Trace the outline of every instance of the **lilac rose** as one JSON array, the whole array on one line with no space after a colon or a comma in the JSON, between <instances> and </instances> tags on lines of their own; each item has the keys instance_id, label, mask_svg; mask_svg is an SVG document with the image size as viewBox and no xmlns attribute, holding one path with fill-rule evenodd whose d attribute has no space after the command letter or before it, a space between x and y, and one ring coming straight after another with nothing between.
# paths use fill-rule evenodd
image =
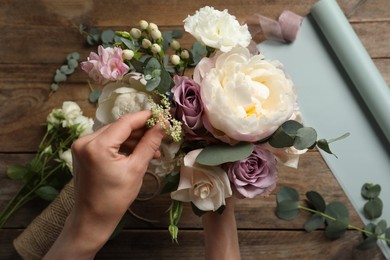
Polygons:
<instances>
[{"instance_id":1,"label":"lilac rose","mask_svg":"<svg viewBox=\"0 0 390 260\"><path fill-rule=\"evenodd\" d=\"M258 195L267 196L275 188L277 177L277 168L275 156L269 151L257 145L251 155L245 159L231 163L226 164L224 167L232 184L232 188L238 193L239 197L253 198Z\"/></svg>"},{"instance_id":2,"label":"lilac rose","mask_svg":"<svg viewBox=\"0 0 390 260\"><path fill-rule=\"evenodd\" d=\"M203 123L201 119L203 112L203 106L200 95L200 86L194 81L185 76L181 77L176 75L173 80L174 80L175 85L171 90L173 94L173 99L176 104L176 118L182 122L184 130L188 133L192 135L196 135L203 129Z\"/></svg>"}]
</instances>

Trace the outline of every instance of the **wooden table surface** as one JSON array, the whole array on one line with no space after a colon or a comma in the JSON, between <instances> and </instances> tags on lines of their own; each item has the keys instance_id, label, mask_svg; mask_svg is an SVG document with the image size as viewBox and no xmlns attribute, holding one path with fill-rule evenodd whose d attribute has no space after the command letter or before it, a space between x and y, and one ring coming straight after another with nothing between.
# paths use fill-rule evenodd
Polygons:
<instances>
[{"instance_id":1,"label":"wooden table surface","mask_svg":"<svg viewBox=\"0 0 390 260\"><path fill-rule=\"evenodd\" d=\"M161 29L183 28L182 20L200 7L211 5L219 9L227 9L241 21L255 11L275 19L283 10L288 9L302 15L307 14L314 0L256 0L202 0L192 1L166 0L162 2L147 0L137 1L123 0L100 1L96 0L1 0L0 5L0 191L0 210L17 190L18 184L6 178L6 167L11 164L29 162L44 132L43 124L48 113L54 108L60 107L64 100L76 101L88 116L93 116L96 107L87 102L89 92L86 75L79 70L68 79L53 96L49 94L54 71L64 63L66 55L74 50L80 52L83 61L94 48L86 46L84 36L79 34L77 26L81 23L95 27L127 30L138 25L140 19L152 21L159 25ZM242 259L385 259L377 247L365 253L354 248L361 239L360 233L348 230L341 239L334 241L326 240L323 230L307 233L302 229L307 215L301 213L299 218L291 222L280 220L275 216L275 193L268 197L251 200L241 200L236 202L236 213ZM160 221L156 224L147 223L130 216L125 230L115 240L110 241L99 253L95 259L203 259L204 245L200 219L192 214L191 209L186 205L180 225L179 245L172 244L167 229L168 217L165 211L169 205L169 198L164 196L147 203L137 203L133 209L140 215ZM339 0L338 2L385 79L390 84L390 0ZM318 151L311 151L301 157L299 170L280 167L279 187L287 185L297 188L302 195L307 191L315 190L323 194L327 201L339 200L347 203L352 215L351 220L356 226L363 226L361 221ZM19 259L11 243L23 230L47 205L40 201L33 201L15 214L0 232L0 259ZM191 38L185 35L182 43L189 45Z\"/></svg>"}]
</instances>

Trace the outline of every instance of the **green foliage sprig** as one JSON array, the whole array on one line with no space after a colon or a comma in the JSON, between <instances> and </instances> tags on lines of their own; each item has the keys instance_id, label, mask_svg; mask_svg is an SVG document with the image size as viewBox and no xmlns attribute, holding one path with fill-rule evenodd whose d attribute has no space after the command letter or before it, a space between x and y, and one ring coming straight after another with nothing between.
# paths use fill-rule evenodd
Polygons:
<instances>
[{"instance_id":1,"label":"green foliage sprig","mask_svg":"<svg viewBox=\"0 0 390 260\"><path fill-rule=\"evenodd\" d=\"M304 228L308 233L325 226L325 235L330 239L338 239L344 234L347 229L353 229L359 231L363 234L364 240L356 247L361 250L372 248L376 243L378 239L385 241L390 248L390 227L388 228L385 220L381 220L377 224L371 223L367 224L364 228L360 228L349 223L349 213L347 208L342 202L331 202L327 204L321 195L315 191L310 191L306 193L306 200L310 206L308 207L301 205L298 192L294 188L288 187L282 187L277 194L276 199L277 206L276 209L276 214L280 219L291 220L297 217L300 209L314 214L306 221ZM380 187L379 185L364 184L362 190L362 196L369 199L378 198ZM371 216L382 210L382 205L374 204L369 207L367 216Z\"/></svg>"},{"instance_id":2,"label":"green foliage sprig","mask_svg":"<svg viewBox=\"0 0 390 260\"><path fill-rule=\"evenodd\" d=\"M80 57L78 52L72 52L67 55L66 59L66 63L56 70L56 72L53 79L53 83L51 84L50 88L52 92L56 92L59 88L59 83L64 82L67 80L68 76L70 76L75 70L78 67L79 63L79 59Z\"/></svg>"}]
</instances>

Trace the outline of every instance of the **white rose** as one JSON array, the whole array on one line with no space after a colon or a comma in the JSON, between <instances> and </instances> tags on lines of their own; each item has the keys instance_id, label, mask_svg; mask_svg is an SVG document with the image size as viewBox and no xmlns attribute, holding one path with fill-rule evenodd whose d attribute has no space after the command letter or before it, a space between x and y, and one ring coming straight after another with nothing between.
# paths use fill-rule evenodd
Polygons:
<instances>
[{"instance_id":1,"label":"white rose","mask_svg":"<svg viewBox=\"0 0 390 260\"><path fill-rule=\"evenodd\" d=\"M235 46L247 47L251 40L251 36L246 25L240 25L236 18L228 13L227 10L222 11L216 10L212 7L207 6L196 11L195 15L187 17L184 21L184 29L191 34L200 42L212 48L219 49L224 52L230 51Z\"/></svg>"},{"instance_id":2,"label":"white rose","mask_svg":"<svg viewBox=\"0 0 390 260\"><path fill-rule=\"evenodd\" d=\"M151 160L148 167L148 172L154 173L161 177L165 176L176 171L178 172L180 164L182 157L177 154L181 146L181 142L175 142L171 141L169 142L165 141L161 143L160 148L161 155L160 158Z\"/></svg>"},{"instance_id":3,"label":"white rose","mask_svg":"<svg viewBox=\"0 0 390 260\"><path fill-rule=\"evenodd\" d=\"M73 173L73 171L72 156L71 149L69 149L65 151L60 151L59 154L59 158L61 162L65 163L66 167L67 166L71 173Z\"/></svg>"},{"instance_id":4,"label":"white rose","mask_svg":"<svg viewBox=\"0 0 390 260\"><path fill-rule=\"evenodd\" d=\"M171 193L171 197L172 199L184 202L192 202L198 209L205 211L215 211L223 205L225 205L225 199L232 196L232 192L227 174L222 168L201 165L195 162L196 158L201 151L201 149L190 151L184 158L184 162L181 167L180 176L180 180L178 190Z\"/></svg>"},{"instance_id":5,"label":"white rose","mask_svg":"<svg viewBox=\"0 0 390 260\"><path fill-rule=\"evenodd\" d=\"M205 113L205 127L217 137L223 141L231 143L239 141L244 141L253 142L261 140L272 134L278 127L293 115L296 101L296 96L295 89L291 80L285 75L284 71L273 63L264 59L263 55L256 55L252 56L246 48L238 48L238 47L227 53L218 52L214 57L215 61L199 63L194 74L200 74L196 71L205 71L202 66L209 66L215 64L204 77L197 77L201 86L201 95Z\"/></svg>"},{"instance_id":6,"label":"white rose","mask_svg":"<svg viewBox=\"0 0 390 260\"><path fill-rule=\"evenodd\" d=\"M151 109L151 105L148 99L150 95L140 90L145 88L141 82L143 78L138 75L133 75L130 73L120 81L110 83L105 86L99 99L96 114L97 125L105 125L113 122L125 114L137 112L144 110Z\"/></svg>"},{"instance_id":7,"label":"white rose","mask_svg":"<svg viewBox=\"0 0 390 260\"><path fill-rule=\"evenodd\" d=\"M63 127L69 127L73 125L74 125L74 121L77 117L82 115L82 113L81 109L78 105L77 103L70 101L65 101L62 106L62 110L65 118L62 122Z\"/></svg>"}]
</instances>

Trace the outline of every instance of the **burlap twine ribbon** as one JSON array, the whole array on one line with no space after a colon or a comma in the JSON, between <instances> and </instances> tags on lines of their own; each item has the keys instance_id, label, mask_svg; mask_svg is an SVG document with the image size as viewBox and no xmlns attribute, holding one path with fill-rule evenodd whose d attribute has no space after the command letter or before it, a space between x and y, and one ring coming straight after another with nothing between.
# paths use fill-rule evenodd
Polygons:
<instances>
[{"instance_id":1,"label":"burlap twine ribbon","mask_svg":"<svg viewBox=\"0 0 390 260\"><path fill-rule=\"evenodd\" d=\"M15 239L13 243L16 250L23 259L28 260L42 259L42 258L50 248L59 235L64 225L66 219L74 205L74 191L73 180L65 186L57 197L39 216L35 218L25 230Z\"/></svg>"}]
</instances>

